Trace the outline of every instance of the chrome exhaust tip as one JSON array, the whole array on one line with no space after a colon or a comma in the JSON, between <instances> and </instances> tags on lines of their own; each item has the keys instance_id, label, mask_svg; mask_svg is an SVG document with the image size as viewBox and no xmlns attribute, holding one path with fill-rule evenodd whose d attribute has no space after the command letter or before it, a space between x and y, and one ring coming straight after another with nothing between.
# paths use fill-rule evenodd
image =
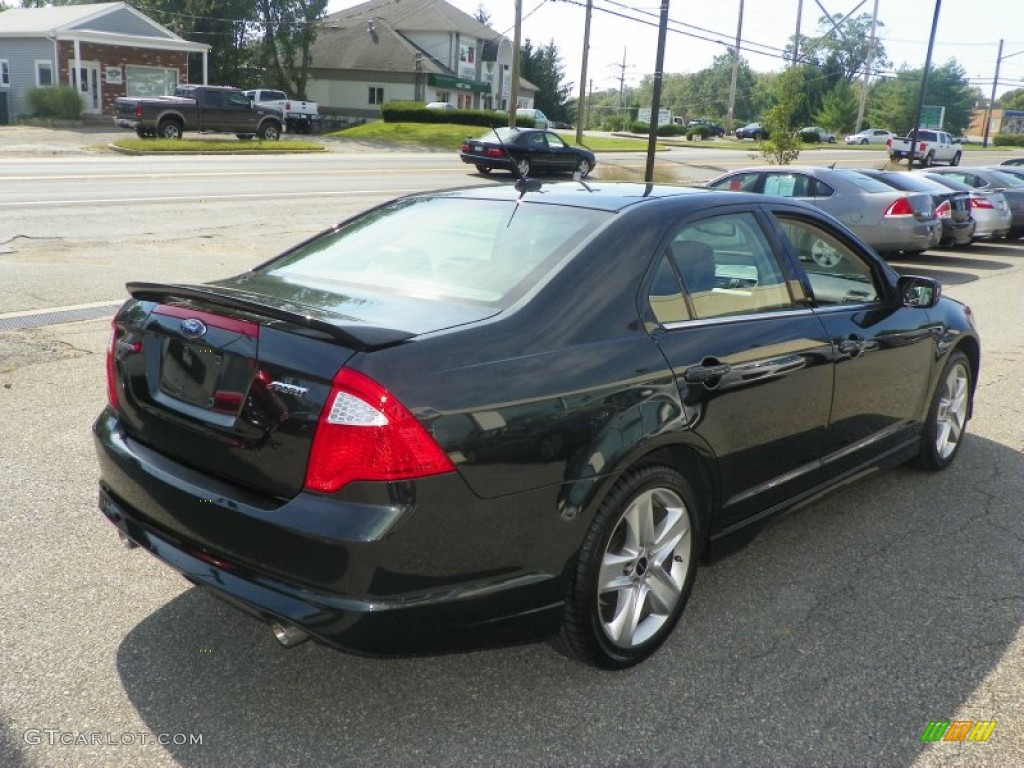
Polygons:
<instances>
[{"instance_id":1,"label":"chrome exhaust tip","mask_svg":"<svg viewBox=\"0 0 1024 768\"><path fill-rule=\"evenodd\" d=\"M308 640L309 636L306 632L293 625L274 621L270 626L273 633L278 642L285 647L289 648L294 647Z\"/></svg>"},{"instance_id":2,"label":"chrome exhaust tip","mask_svg":"<svg viewBox=\"0 0 1024 768\"><path fill-rule=\"evenodd\" d=\"M138 547L139 545L122 532L118 532L118 536L122 546L126 549L130 550Z\"/></svg>"}]
</instances>

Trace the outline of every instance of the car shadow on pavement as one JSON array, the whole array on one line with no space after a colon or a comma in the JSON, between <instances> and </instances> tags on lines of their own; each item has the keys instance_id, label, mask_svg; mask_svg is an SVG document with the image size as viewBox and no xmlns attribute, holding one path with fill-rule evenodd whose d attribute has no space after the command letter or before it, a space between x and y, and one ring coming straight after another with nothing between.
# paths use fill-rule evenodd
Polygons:
<instances>
[{"instance_id":1,"label":"car shadow on pavement","mask_svg":"<svg viewBox=\"0 0 1024 768\"><path fill-rule=\"evenodd\" d=\"M203 733L202 745L164 747L180 766L277 765L654 765L911 764L924 750L994 748L996 744L926 745L920 739L930 720L954 720L966 706L976 719L1012 722L1013 696L988 680L1024 623L1021 499L1024 495L1024 456L1006 445L970 435L952 469L935 475L899 468L844 488L770 525L750 546L699 572L691 602L673 636L650 661L624 672L604 672L570 661L542 643L477 652L417 658L371 659L356 657L308 643L286 651L265 626L196 589L187 591L136 625L119 647L116 667L130 701L153 733Z\"/></svg>"}]
</instances>

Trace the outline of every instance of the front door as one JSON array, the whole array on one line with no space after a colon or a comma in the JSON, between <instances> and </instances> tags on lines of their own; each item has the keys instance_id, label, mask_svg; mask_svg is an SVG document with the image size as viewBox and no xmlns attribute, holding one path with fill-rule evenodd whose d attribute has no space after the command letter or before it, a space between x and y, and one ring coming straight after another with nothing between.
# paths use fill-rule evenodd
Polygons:
<instances>
[{"instance_id":1,"label":"front door","mask_svg":"<svg viewBox=\"0 0 1024 768\"><path fill-rule=\"evenodd\" d=\"M102 89L99 64L95 62L79 62L78 77L77 76L78 87L83 104L83 114L102 114Z\"/></svg>"}]
</instances>

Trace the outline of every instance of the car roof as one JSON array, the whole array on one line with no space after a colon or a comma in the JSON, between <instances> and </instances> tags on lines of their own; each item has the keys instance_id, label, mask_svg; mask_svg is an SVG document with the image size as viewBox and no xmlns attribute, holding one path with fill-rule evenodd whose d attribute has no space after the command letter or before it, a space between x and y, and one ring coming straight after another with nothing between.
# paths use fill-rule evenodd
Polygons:
<instances>
[{"instance_id":1,"label":"car roof","mask_svg":"<svg viewBox=\"0 0 1024 768\"><path fill-rule=\"evenodd\" d=\"M519 199L525 202L594 209L615 212L647 202L684 197L691 201L694 211L709 203L715 204L749 202L760 205L764 203L765 195L710 190L705 188L623 182L565 182L544 183L538 190L522 194L512 185L477 186L419 194L410 197L455 197L467 199L504 200L513 201Z\"/></svg>"}]
</instances>

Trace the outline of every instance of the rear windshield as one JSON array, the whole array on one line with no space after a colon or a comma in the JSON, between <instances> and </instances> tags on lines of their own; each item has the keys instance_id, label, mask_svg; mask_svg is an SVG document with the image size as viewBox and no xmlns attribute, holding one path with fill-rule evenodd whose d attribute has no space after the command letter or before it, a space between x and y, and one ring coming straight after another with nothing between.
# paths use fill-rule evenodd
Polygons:
<instances>
[{"instance_id":1,"label":"rear windshield","mask_svg":"<svg viewBox=\"0 0 1024 768\"><path fill-rule=\"evenodd\" d=\"M926 178L934 181L950 189L957 191L963 191L965 192L978 191L973 188L957 180L941 174L925 174Z\"/></svg>"},{"instance_id":2,"label":"rear windshield","mask_svg":"<svg viewBox=\"0 0 1024 768\"><path fill-rule=\"evenodd\" d=\"M856 171L843 169L837 169L832 172L836 177L840 178L866 192L891 192L892 188L888 185L876 179L867 176Z\"/></svg>"},{"instance_id":3,"label":"rear windshield","mask_svg":"<svg viewBox=\"0 0 1024 768\"><path fill-rule=\"evenodd\" d=\"M1024 179L1009 173L1005 173L995 170L987 171L995 185L1010 188L1015 188L1024 187Z\"/></svg>"},{"instance_id":4,"label":"rear windshield","mask_svg":"<svg viewBox=\"0 0 1024 768\"><path fill-rule=\"evenodd\" d=\"M453 299L500 306L511 302L555 267L560 260L613 215L604 211L510 201L428 197L400 200L369 212L333 233L326 234L258 270L303 286L343 293L346 285L430 298Z\"/></svg>"},{"instance_id":5,"label":"rear windshield","mask_svg":"<svg viewBox=\"0 0 1024 768\"><path fill-rule=\"evenodd\" d=\"M936 193L936 187L935 183L923 178L904 173L888 173L883 178L895 188L906 191L921 192L932 194Z\"/></svg>"}]
</instances>

